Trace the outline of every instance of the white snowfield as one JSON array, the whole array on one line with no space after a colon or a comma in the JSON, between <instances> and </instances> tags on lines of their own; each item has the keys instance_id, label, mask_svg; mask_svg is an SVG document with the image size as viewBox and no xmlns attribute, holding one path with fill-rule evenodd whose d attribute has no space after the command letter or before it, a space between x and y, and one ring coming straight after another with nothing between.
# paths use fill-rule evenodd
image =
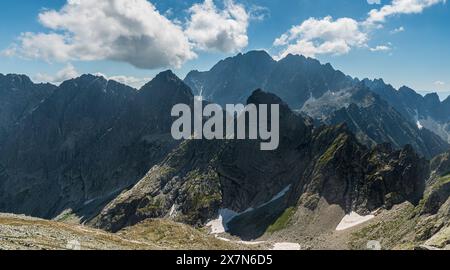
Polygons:
<instances>
[{"instance_id":1,"label":"white snowfield","mask_svg":"<svg viewBox=\"0 0 450 270\"><path fill-rule=\"evenodd\" d=\"M345 216L337 227L335 231L343 231L356 226L364 223L374 218L376 216L372 215L362 216L355 212L351 212L351 213Z\"/></svg>"},{"instance_id":2,"label":"white snowfield","mask_svg":"<svg viewBox=\"0 0 450 270\"><path fill-rule=\"evenodd\" d=\"M235 217L239 215L239 214L231 210L227 209L220 209L219 212L219 216L217 219L213 220L206 224L206 226L211 228L211 234L219 234L224 233L229 230L228 229L228 223Z\"/></svg>"},{"instance_id":3,"label":"white snowfield","mask_svg":"<svg viewBox=\"0 0 450 270\"><path fill-rule=\"evenodd\" d=\"M275 243L272 250L290 251L291 250L301 250L301 245L297 243L293 243L283 242L281 243Z\"/></svg>"},{"instance_id":4,"label":"white snowfield","mask_svg":"<svg viewBox=\"0 0 450 270\"><path fill-rule=\"evenodd\" d=\"M423 126L420 121L417 121L417 126L420 130L423 129Z\"/></svg>"},{"instance_id":5,"label":"white snowfield","mask_svg":"<svg viewBox=\"0 0 450 270\"><path fill-rule=\"evenodd\" d=\"M268 243L263 241L233 241L229 239L222 237L217 236L228 231L228 223L234 219L234 218L246 213L248 213L261 208L283 197L287 194L291 187L291 185L289 185L270 200L262 204L255 208L250 208L245 211L241 213L238 213L229 209L219 209L219 218L212 220L205 225L211 228L211 234L216 235L216 239L217 238L223 241L229 242L233 242L246 245L259 245ZM297 243L280 242L282 243L274 243L271 250L301 250L301 245Z\"/></svg>"},{"instance_id":6,"label":"white snowfield","mask_svg":"<svg viewBox=\"0 0 450 270\"><path fill-rule=\"evenodd\" d=\"M297 243L281 242L277 243L270 244L273 246L270 250L290 251L291 250L301 250L301 245ZM216 236L217 239L227 242L231 242L245 245L252 246L268 244L268 242L266 241L233 241L229 239L222 237Z\"/></svg>"}]
</instances>

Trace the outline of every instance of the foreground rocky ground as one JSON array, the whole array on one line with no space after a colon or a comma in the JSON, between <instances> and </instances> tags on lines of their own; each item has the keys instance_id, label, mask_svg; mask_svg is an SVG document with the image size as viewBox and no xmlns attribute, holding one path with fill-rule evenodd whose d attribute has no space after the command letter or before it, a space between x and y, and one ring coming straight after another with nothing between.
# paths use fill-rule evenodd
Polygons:
<instances>
[{"instance_id":1,"label":"foreground rocky ground","mask_svg":"<svg viewBox=\"0 0 450 270\"><path fill-rule=\"evenodd\" d=\"M349 227L343 230L338 230L331 228L335 223L332 218L325 220L318 217L310 217L318 223L305 227L297 219L293 218L286 220L282 230L275 230L252 242L246 242L225 233L211 236L209 228L196 229L190 226L163 219L154 219L145 221L124 229L116 233L111 233L81 225L7 214L0 214L0 250L157 250L262 250L361 250L379 248L385 250L450 250L450 231L448 226L439 226L439 216L418 216L417 212L421 206L415 207L409 203L404 203L389 210L381 210L375 213L372 219L366 222ZM318 224L322 225L330 223L330 230L318 230L313 228ZM336 206L323 206L324 211L333 212ZM370 242L380 246L370 246Z\"/></svg>"},{"instance_id":2,"label":"foreground rocky ground","mask_svg":"<svg viewBox=\"0 0 450 270\"><path fill-rule=\"evenodd\" d=\"M211 236L206 233L188 226L164 220L157 220L147 221L128 228L115 234L109 233L99 230L79 225L75 225L21 216L5 214L0 214L0 249L7 250L63 250L67 249L98 250L164 250L189 249L200 250L204 249L211 250L249 249L249 246L224 241ZM252 248L262 248L259 246L252 246Z\"/></svg>"}]
</instances>

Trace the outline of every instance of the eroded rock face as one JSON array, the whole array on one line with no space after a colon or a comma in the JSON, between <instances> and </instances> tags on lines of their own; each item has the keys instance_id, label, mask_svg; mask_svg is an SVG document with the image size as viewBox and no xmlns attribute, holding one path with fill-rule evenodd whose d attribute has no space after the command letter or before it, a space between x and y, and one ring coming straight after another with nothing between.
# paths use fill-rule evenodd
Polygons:
<instances>
[{"instance_id":1,"label":"eroded rock face","mask_svg":"<svg viewBox=\"0 0 450 270\"><path fill-rule=\"evenodd\" d=\"M211 70L204 72L193 71L188 74L184 81L193 89L195 94L201 95L208 100L222 105L227 104L243 103L247 97L251 95L251 90L261 88L278 96L286 102L293 110L305 113L316 120L329 125L347 124L352 132L356 134L358 139L369 147L382 143L389 142L398 150L409 144L420 154L430 159L450 149L448 134L448 123L436 115L443 115L449 101L441 103L436 95L423 97L411 89L404 87L398 90L380 80L371 81L354 79L335 69L329 64L322 64L317 60L297 55L289 55L278 61L274 61L265 51L252 51L247 53L228 58L216 64Z\"/></svg>"},{"instance_id":2,"label":"eroded rock face","mask_svg":"<svg viewBox=\"0 0 450 270\"><path fill-rule=\"evenodd\" d=\"M337 204L348 213L353 210L363 214L381 207L388 207L406 200L417 203L423 194L425 179L428 173L427 161L417 156L410 146L396 152L388 145L382 145L370 150L359 143L346 125L313 127L310 120L292 112L287 105L274 95L258 91L253 93L248 102L254 104L281 104L280 132L282 136L279 148L275 151L259 151L259 141L185 141L161 163L153 168L137 185L110 203L92 223L107 230L116 231L125 226L132 225L146 218L167 217L194 225L203 225L209 220L217 217L220 208L225 208L240 213L252 208L259 224L265 224L252 238L260 236L287 208L300 205L315 210L320 199L324 199L330 204ZM250 218L245 222L240 222L241 227L256 222ZM279 198L275 196L288 187L288 191ZM271 210L267 212L267 206L269 202Z\"/></svg>"},{"instance_id":3,"label":"eroded rock face","mask_svg":"<svg viewBox=\"0 0 450 270\"><path fill-rule=\"evenodd\" d=\"M360 84L359 86L341 91L337 93L329 93L319 98L309 102L304 106L302 110L315 119L319 119L324 123L331 125L346 123L350 129L362 143L370 147L374 146L381 143L388 142L396 149L401 149L406 145L411 145L420 154L429 159L448 150L450 146L437 135L426 129L418 128L416 123L408 121L390 105L375 94L368 90L364 85Z\"/></svg>"},{"instance_id":4,"label":"eroded rock face","mask_svg":"<svg viewBox=\"0 0 450 270\"><path fill-rule=\"evenodd\" d=\"M435 158L431 163L431 168L432 172L427 184L427 188L422 200L418 206L416 212L419 220L415 229L416 233L416 240L423 242L427 245L436 248L446 248L450 243L450 173L449 153L445 153Z\"/></svg>"},{"instance_id":5,"label":"eroded rock face","mask_svg":"<svg viewBox=\"0 0 450 270\"><path fill-rule=\"evenodd\" d=\"M49 84L34 84L27 76L10 74L6 75L0 74L0 152L1 150L5 139L9 135L16 124L34 110L39 103L48 97L56 88L56 86Z\"/></svg>"},{"instance_id":6,"label":"eroded rock face","mask_svg":"<svg viewBox=\"0 0 450 270\"><path fill-rule=\"evenodd\" d=\"M227 104L244 103L251 94L253 89L261 88L275 94L284 100L295 110L300 109L308 99L320 97L328 91L335 92L355 84L354 80L341 72L334 70L330 64L323 65L317 60L298 55L290 55L279 61L275 61L266 51L253 51L228 58L216 64L210 71L204 72L193 71L188 74L184 81L192 88L195 93L203 96L207 99L222 105Z\"/></svg>"},{"instance_id":7,"label":"eroded rock face","mask_svg":"<svg viewBox=\"0 0 450 270\"><path fill-rule=\"evenodd\" d=\"M441 102L438 95L436 93L432 93L422 96L409 87L404 86L397 90L380 79L376 80L370 80L366 79L362 81L368 87L395 108L404 118L413 123L418 123L418 124L440 136L443 140L450 143L450 130L449 126L450 122L450 97Z\"/></svg>"},{"instance_id":8,"label":"eroded rock face","mask_svg":"<svg viewBox=\"0 0 450 270\"><path fill-rule=\"evenodd\" d=\"M65 82L58 88L17 125L12 136L7 139L6 147L0 156L1 171L0 176L0 211L26 214L46 218L53 218L65 209L81 210L81 216L88 216L129 186L133 185L146 174L151 167L161 161L178 143L173 140L170 134L172 120L170 112L174 104L182 103L191 104L193 99L190 89L171 72L163 72L139 91L121 84L91 75L84 75L79 78Z\"/></svg>"}]
</instances>

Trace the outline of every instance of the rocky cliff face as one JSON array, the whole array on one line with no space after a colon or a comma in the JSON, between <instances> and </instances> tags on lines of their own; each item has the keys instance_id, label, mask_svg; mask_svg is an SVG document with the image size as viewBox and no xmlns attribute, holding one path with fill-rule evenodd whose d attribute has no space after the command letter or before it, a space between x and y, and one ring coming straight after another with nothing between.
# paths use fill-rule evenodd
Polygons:
<instances>
[{"instance_id":1,"label":"rocky cliff face","mask_svg":"<svg viewBox=\"0 0 450 270\"><path fill-rule=\"evenodd\" d=\"M441 137L445 141L450 142L450 97L441 102L438 95L435 93L422 96L417 93L411 88L404 86L397 90L382 80L373 80L364 79L363 83L401 113L404 118L417 125L423 127L432 131Z\"/></svg>"},{"instance_id":2,"label":"rocky cliff face","mask_svg":"<svg viewBox=\"0 0 450 270\"><path fill-rule=\"evenodd\" d=\"M393 145L395 149L400 149L407 145L411 145L418 153L430 159L439 154L448 150L450 146L437 135L426 129L421 129L411 122L405 120L405 118L386 102L363 86L346 91L341 95L337 94L330 96L326 95L313 101L308 102L303 109L307 113L316 118L321 119L324 123L337 125L335 124L345 123L349 126L350 130L356 134L358 139L365 144L371 147L379 143L388 142ZM338 107L343 105L346 107Z\"/></svg>"},{"instance_id":3,"label":"rocky cliff face","mask_svg":"<svg viewBox=\"0 0 450 270\"><path fill-rule=\"evenodd\" d=\"M419 203L415 205L405 205L380 219L379 221L366 227L354 234L354 241L359 242L364 245L371 239L375 239L381 242L384 249L417 249L421 250L450 249L450 178L449 154L447 153L435 158L431 163L431 175L427 182L426 188L423 197Z\"/></svg>"},{"instance_id":4,"label":"rocky cliff face","mask_svg":"<svg viewBox=\"0 0 450 270\"><path fill-rule=\"evenodd\" d=\"M0 151L2 151L4 141L18 122L29 114L46 98L55 90L56 86L48 84L34 84L27 76L10 74L6 75L0 74Z\"/></svg>"},{"instance_id":5,"label":"rocky cliff face","mask_svg":"<svg viewBox=\"0 0 450 270\"><path fill-rule=\"evenodd\" d=\"M431 159L436 155L447 151L450 147L447 143L447 126L434 122L433 118L425 118L419 122L418 115L427 115L431 117L443 113L440 105L436 112L434 105L441 103L430 96L423 97L405 86L398 91L390 86L385 85L383 81L373 81L365 80L361 82L346 75L335 69L329 64L322 65L319 61L301 56L290 55L279 61L274 61L266 52L251 52L238 55L220 62L207 72L190 72L184 81L198 94L203 96L207 99L221 104L243 102L246 97L250 95L249 89L261 88L277 95L288 103L290 107L297 111L301 111L318 120L330 124L346 123L362 142L370 146L387 142L392 144L398 150L410 143L421 155Z\"/></svg>"},{"instance_id":6,"label":"rocky cliff face","mask_svg":"<svg viewBox=\"0 0 450 270\"><path fill-rule=\"evenodd\" d=\"M354 81L339 71L334 70L331 65L321 65L319 61L301 56L290 55L279 61L275 61L264 51L253 51L246 54L240 54L235 57L228 58L220 62L209 71L205 72L194 71L189 73L185 79L185 83L191 87L195 94L201 95L206 99L218 103L222 105L226 104L245 103L246 99L251 95L253 89L260 88L275 94L287 102L294 109L300 109L307 100L311 97L319 97L328 91L337 91L346 87L353 85Z\"/></svg>"},{"instance_id":7,"label":"rocky cliff face","mask_svg":"<svg viewBox=\"0 0 450 270\"><path fill-rule=\"evenodd\" d=\"M188 74L184 81L191 88L195 95L202 96L207 100L215 102L222 105L240 103L244 104L246 100L250 95L252 90L262 87L265 83L273 70L276 63L265 51L253 51L246 54L240 54L235 57L228 58L219 62L208 72L193 71Z\"/></svg>"},{"instance_id":8,"label":"rocky cliff face","mask_svg":"<svg viewBox=\"0 0 450 270\"><path fill-rule=\"evenodd\" d=\"M428 181L424 197L416 208L414 213L417 221L415 229L414 240L420 243L423 243L420 248L431 249L446 249L450 248L450 157L450 153L445 153L432 160L430 165L432 173Z\"/></svg>"},{"instance_id":9,"label":"rocky cliff face","mask_svg":"<svg viewBox=\"0 0 450 270\"><path fill-rule=\"evenodd\" d=\"M259 141L185 141L162 162L150 170L146 176L134 187L121 195L104 208L102 212L91 224L111 231L115 231L148 218L165 217L199 226L217 217L221 209L228 209L243 214L233 220L234 233L244 238L254 239L260 236L289 208L301 206L313 211L318 207L319 201L324 199L330 204L336 205L346 212L355 211L364 214L381 207L389 208L394 204L405 201L418 202L422 196L428 171L427 162L416 155L411 147L396 152L386 144L370 150L361 145L345 125L313 127L311 120L293 113L286 104L274 95L257 90L247 101L252 104L281 104L281 131L282 137L279 148L272 152L259 151Z\"/></svg>"},{"instance_id":10,"label":"rocky cliff face","mask_svg":"<svg viewBox=\"0 0 450 270\"><path fill-rule=\"evenodd\" d=\"M0 163L3 169L0 178L0 211L29 214L38 217L53 218L66 208L81 212L81 216L88 216L104 203L113 198L122 190L137 182L155 164L161 161L171 149L177 145L170 135L170 129L172 122L170 111L173 105L182 102L190 105L193 98L189 88L169 71L159 75L139 91L113 81L90 75L84 75L79 78L65 82L58 88L17 125L12 136L7 139L5 149L0 156Z\"/></svg>"}]
</instances>

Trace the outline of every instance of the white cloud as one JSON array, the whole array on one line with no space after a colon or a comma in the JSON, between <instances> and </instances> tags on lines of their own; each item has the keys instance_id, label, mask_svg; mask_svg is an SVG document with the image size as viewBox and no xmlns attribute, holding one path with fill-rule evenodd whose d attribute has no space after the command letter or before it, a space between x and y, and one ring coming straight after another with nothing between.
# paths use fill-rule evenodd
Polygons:
<instances>
[{"instance_id":1,"label":"white cloud","mask_svg":"<svg viewBox=\"0 0 450 270\"><path fill-rule=\"evenodd\" d=\"M446 85L445 82L441 81L436 81L433 83L437 86L445 86Z\"/></svg>"},{"instance_id":2,"label":"white cloud","mask_svg":"<svg viewBox=\"0 0 450 270\"><path fill-rule=\"evenodd\" d=\"M393 0L391 4L385 5L379 9L374 9L370 11L366 23L369 24L383 23L388 17L401 14L417 14L422 13L424 9L440 3L446 3L446 0Z\"/></svg>"},{"instance_id":3,"label":"white cloud","mask_svg":"<svg viewBox=\"0 0 450 270\"><path fill-rule=\"evenodd\" d=\"M57 72L54 76L43 73L39 73L35 75L33 79L39 82L49 82L55 84L59 84L63 82L64 81L75 78L79 76L79 74L75 67L71 64L69 63L63 68Z\"/></svg>"},{"instance_id":4,"label":"white cloud","mask_svg":"<svg viewBox=\"0 0 450 270\"><path fill-rule=\"evenodd\" d=\"M0 56L9 57L11 57L15 55L16 54L16 50L17 50L16 46L12 46L10 47L0 51Z\"/></svg>"},{"instance_id":5,"label":"white cloud","mask_svg":"<svg viewBox=\"0 0 450 270\"><path fill-rule=\"evenodd\" d=\"M249 24L250 17L244 6L237 4L231 0L225 0L223 10L219 10L212 0L205 0L203 3L194 5L189 9L190 17L187 24L186 34L196 47L202 50L209 50L229 53L238 51L246 47L248 43L247 29Z\"/></svg>"},{"instance_id":6,"label":"white cloud","mask_svg":"<svg viewBox=\"0 0 450 270\"><path fill-rule=\"evenodd\" d=\"M379 45L377 46L369 49L371 50L369 51L376 52L390 51L391 49L391 47L386 45Z\"/></svg>"},{"instance_id":7,"label":"white cloud","mask_svg":"<svg viewBox=\"0 0 450 270\"><path fill-rule=\"evenodd\" d=\"M248 13L251 20L258 21L263 21L271 16L271 12L270 11L267 7L256 5L252 5L249 9Z\"/></svg>"},{"instance_id":8,"label":"white cloud","mask_svg":"<svg viewBox=\"0 0 450 270\"><path fill-rule=\"evenodd\" d=\"M400 33L405 31L405 28L402 26L394 29L389 33L394 34Z\"/></svg>"},{"instance_id":9,"label":"white cloud","mask_svg":"<svg viewBox=\"0 0 450 270\"><path fill-rule=\"evenodd\" d=\"M116 81L129 86L139 89L151 80L153 78L148 77L140 78L132 76L116 75L118 76L114 76L106 77L107 79Z\"/></svg>"},{"instance_id":10,"label":"white cloud","mask_svg":"<svg viewBox=\"0 0 450 270\"><path fill-rule=\"evenodd\" d=\"M21 35L16 53L26 58L64 62L72 60L111 60L129 63L136 67L150 69L164 67L179 67L186 61L195 57L192 47L183 31L182 27L172 22L158 12L152 4L145 0L68 0L67 4L60 10L46 10L39 14L39 22L50 31L46 33L25 33Z\"/></svg>"},{"instance_id":11,"label":"white cloud","mask_svg":"<svg viewBox=\"0 0 450 270\"><path fill-rule=\"evenodd\" d=\"M322 19L311 18L296 26L293 26L290 30L274 41L274 46L287 46L280 55L280 59L288 54L302 54L306 56L314 57L318 54L346 54L354 47L365 47L368 40L368 35L361 30L358 22L350 18L340 18L336 20L329 16Z\"/></svg>"},{"instance_id":12,"label":"white cloud","mask_svg":"<svg viewBox=\"0 0 450 270\"><path fill-rule=\"evenodd\" d=\"M383 24L389 16L404 14L416 14L421 13L424 9L440 3L446 3L446 0L392 0L391 4L384 5L379 9L372 9L369 13L367 19L362 21L357 21L351 18L340 18L335 20L330 16L320 19L314 18L310 18L300 24L293 27L274 41L273 46L281 47L281 51L276 58L285 57L288 53L295 54L301 54L312 57L322 54L332 54L339 55L349 53L353 48L365 47L374 52L391 50L391 46L381 45L374 47L368 45L372 31L383 28ZM402 26L390 32L393 34L401 32L406 29ZM381 4L380 0L366 0L370 4Z\"/></svg>"},{"instance_id":13,"label":"white cloud","mask_svg":"<svg viewBox=\"0 0 450 270\"><path fill-rule=\"evenodd\" d=\"M77 70L73 65L69 63L54 75L50 75L46 73L39 73L34 76L33 75L33 79L38 82L42 82L46 83L48 82L53 84L58 85L67 80L69 80L80 76L80 74ZM153 78L147 77L141 78L130 76L119 75L113 76L108 76L102 73L97 72L93 75L103 77L108 80L113 80L118 82L138 89L140 88Z\"/></svg>"},{"instance_id":14,"label":"white cloud","mask_svg":"<svg viewBox=\"0 0 450 270\"><path fill-rule=\"evenodd\" d=\"M39 14L39 21L49 31L35 33L27 32L20 35L18 43L0 53L5 56L17 55L29 59L40 59L50 62L65 62L77 60L87 61L102 60L110 60L128 63L138 68L149 69L172 67L179 67L187 61L196 57L195 50L203 50L224 52L229 53L239 51L248 45L247 29L251 20L261 20L268 16L268 10L262 7L253 5L247 11L243 5L236 3L232 0L224 0L223 9L219 9L212 0L206 0L202 3L194 4L188 11L188 17L185 25L175 18L171 21L166 17L172 17L173 10L169 9L164 14L160 14L153 4L146 0L67 0L66 4L59 10L45 10Z\"/></svg>"},{"instance_id":15,"label":"white cloud","mask_svg":"<svg viewBox=\"0 0 450 270\"><path fill-rule=\"evenodd\" d=\"M367 3L371 5L375 4L379 4L377 5L381 4L381 0L367 0Z\"/></svg>"}]
</instances>

